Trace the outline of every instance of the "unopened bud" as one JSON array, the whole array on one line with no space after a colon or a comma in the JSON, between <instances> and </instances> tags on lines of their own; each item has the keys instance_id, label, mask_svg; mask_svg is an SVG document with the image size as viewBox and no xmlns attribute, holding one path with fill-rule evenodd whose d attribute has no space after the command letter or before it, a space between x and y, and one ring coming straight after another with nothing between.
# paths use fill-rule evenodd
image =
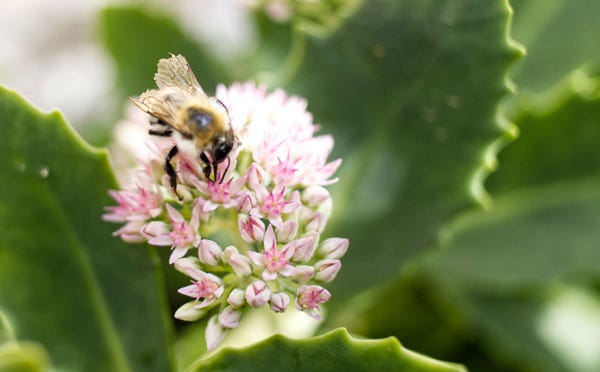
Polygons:
<instances>
[{"instance_id":1,"label":"unopened bud","mask_svg":"<svg viewBox=\"0 0 600 372\"><path fill-rule=\"evenodd\" d=\"M230 247L226 247L222 255L222 259L230 265L234 271L237 276L242 277L246 277L252 274L252 269L251 262L249 258L239 253L237 249L233 246L228 246Z\"/></svg>"},{"instance_id":2,"label":"unopened bud","mask_svg":"<svg viewBox=\"0 0 600 372\"><path fill-rule=\"evenodd\" d=\"M315 273L315 271L314 267L306 265L298 265L297 267L296 265L294 272L291 276L292 280L298 283L303 284L307 282L311 279L312 279Z\"/></svg>"},{"instance_id":3,"label":"unopened bud","mask_svg":"<svg viewBox=\"0 0 600 372\"><path fill-rule=\"evenodd\" d=\"M203 239L198 246L198 256L200 261L205 264L211 266L215 266L219 263L222 253L221 249L217 243L211 240Z\"/></svg>"},{"instance_id":4,"label":"unopened bud","mask_svg":"<svg viewBox=\"0 0 600 372\"><path fill-rule=\"evenodd\" d=\"M191 301L179 307L176 311L174 315L175 318L185 321L195 321L201 318L207 314L205 310L195 308L194 306L196 303L195 301Z\"/></svg>"},{"instance_id":5,"label":"unopened bud","mask_svg":"<svg viewBox=\"0 0 600 372\"><path fill-rule=\"evenodd\" d=\"M238 310L231 306L227 306L218 316L219 323L222 327L227 328L235 328L239 326L239 322L242 314L240 310Z\"/></svg>"},{"instance_id":6,"label":"unopened bud","mask_svg":"<svg viewBox=\"0 0 600 372\"><path fill-rule=\"evenodd\" d=\"M285 312L290 302L290 298L289 295L284 292L279 292L272 294L270 299L269 302L271 310L275 311L276 312Z\"/></svg>"},{"instance_id":7,"label":"unopened bud","mask_svg":"<svg viewBox=\"0 0 600 372\"><path fill-rule=\"evenodd\" d=\"M231 305L235 307L242 307L245 303L245 295L244 291L238 288L234 288L231 292L227 300L227 302Z\"/></svg>"},{"instance_id":8,"label":"unopened bud","mask_svg":"<svg viewBox=\"0 0 600 372\"><path fill-rule=\"evenodd\" d=\"M336 259L325 259L318 262L314 265L316 271L315 276L315 280L317 280L326 283L330 282L335 278L341 267L341 262Z\"/></svg>"},{"instance_id":9,"label":"unopened bud","mask_svg":"<svg viewBox=\"0 0 600 372\"><path fill-rule=\"evenodd\" d=\"M306 205L312 208L316 208L318 207L327 200L331 198L328 190L321 186L309 186L302 194L302 199Z\"/></svg>"},{"instance_id":10,"label":"unopened bud","mask_svg":"<svg viewBox=\"0 0 600 372\"><path fill-rule=\"evenodd\" d=\"M349 244L349 240L344 238L339 238L335 237L333 238L329 238L323 241L318 249L318 253L322 256L326 258L334 259L338 259L342 257L346 252L348 248Z\"/></svg>"},{"instance_id":11,"label":"unopened bud","mask_svg":"<svg viewBox=\"0 0 600 372\"><path fill-rule=\"evenodd\" d=\"M251 306L256 308L264 306L268 302L270 295L270 291L267 285L261 280L258 280L248 286L245 291L245 296L247 303Z\"/></svg>"}]
</instances>

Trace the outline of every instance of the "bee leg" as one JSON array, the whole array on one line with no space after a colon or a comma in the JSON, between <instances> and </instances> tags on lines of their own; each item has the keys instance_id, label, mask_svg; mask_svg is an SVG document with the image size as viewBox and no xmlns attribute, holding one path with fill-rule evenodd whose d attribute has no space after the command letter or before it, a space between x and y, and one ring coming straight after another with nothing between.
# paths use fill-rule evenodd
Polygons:
<instances>
[{"instance_id":1,"label":"bee leg","mask_svg":"<svg viewBox=\"0 0 600 372\"><path fill-rule=\"evenodd\" d=\"M206 179L210 181L210 177L212 169L211 166L211 164L206 155L203 151L200 155L200 158L204 164L203 168L203 172L205 176Z\"/></svg>"},{"instance_id":2,"label":"bee leg","mask_svg":"<svg viewBox=\"0 0 600 372\"><path fill-rule=\"evenodd\" d=\"M153 129L149 130L149 134L152 135L168 137L171 136L172 132L172 130L168 129L163 131L159 130L151 130Z\"/></svg>"},{"instance_id":3,"label":"bee leg","mask_svg":"<svg viewBox=\"0 0 600 372\"><path fill-rule=\"evenodd\" d=\"M225 176L228 171L231 164L231 161L229 157L227 157L227 165L223 173L219 182L219 184L223 183L224 179ZM215 171L216 173L216 170Z\"/></svg>"},{"instance_id":4,"label":"bee leg","mask_svg":"<svg viewBox=\"0 0 600 372\"><path fill-rule=\"evenodd\" d=\"M177 177L176 172L171 163L171 161L177 154L179 150L177 146L173 146L166 156L164 167L165 171L169 177L171 187L173 191L180 201L184 198L177 192Z\"/></svg>"}]
</instances>

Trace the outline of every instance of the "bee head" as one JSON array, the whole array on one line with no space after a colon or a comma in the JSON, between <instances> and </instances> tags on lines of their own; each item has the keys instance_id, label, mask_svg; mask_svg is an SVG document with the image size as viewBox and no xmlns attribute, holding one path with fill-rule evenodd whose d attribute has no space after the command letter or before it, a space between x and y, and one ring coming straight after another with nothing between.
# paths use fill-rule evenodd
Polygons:
<instances>
[{"instance_id":1,"label":"bee head","mask_svg":"<svg viewBox=\"0 0 600 372\"><path fill-rule=\"evenodd\" d=\"M215 142L213 144L211 152L211 156L213 164L218 164L225 160L233 148L234 146L234 135L230 132L226 132L225 136L220 136L216 138Z\"/></svg>"}]
</instances>

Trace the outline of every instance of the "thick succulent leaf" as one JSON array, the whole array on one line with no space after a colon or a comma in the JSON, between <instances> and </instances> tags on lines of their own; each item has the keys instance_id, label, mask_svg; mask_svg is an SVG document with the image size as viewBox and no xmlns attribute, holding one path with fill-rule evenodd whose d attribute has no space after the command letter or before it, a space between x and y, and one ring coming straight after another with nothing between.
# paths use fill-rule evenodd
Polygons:
<instances>
[{"instance_id":1,"label":"thick succulent leaf","mask_svg":"<svg viewBox=\"0 0 600 372\"><path fill-rule=\"evenodd\" d=\"M512 76L521 89L529 89L539 92L549 88L574 69L588 61L600 59L600 45L597 41L597 37L600 33L600 24L597 20L600 15L600 2L595 1L531 0L510 0L515 12L512 34L515 40L525 45L527 49L527 56L517 65Z\"/></svg>"},{"instance_id":2,"label":"thick succulent leaf","mask_svg":"<svg viewBox=\"0 0 600 372\"><path fill-rule=\"evenodd\" d=\"M200 361L187 370L193 371L255 371L259 370L270 371L377 371L463 371L464 367L454 364L446 363L418 354L406 349L394 338L390 338L379 340L363 340L351 338L345 329L338 329L323 335L309 339L296 340L277 335L245 349L226 349L206 360Z\"/></svg>"},{"instance_id":3,"label":"thick succulent leaf","mask_svg":"<svg viewBox=\"0 0 600 372\"><path fill-rule=\"evenodd\" d=\"M540 325L556 297L554 289L561 282L597 278L600 271L600 252L597 248L600 241L600 194L598 178L532 189L497 198L493 211L475 211L467 213L445 228L440 249L407 267L396 283L367 298L358 299L351 312L337 314L329 325L352 324L351 330L372 337L395 335L409 347L439 358L460 361L475 370L495 368L499 365L520 370L530 370L534 365L543 370L553 370L559 366L574 368L581 360L563 360L540 331ZM600 325L589 323L586 328L592 333L600 334ZM600 368L599 360L585 361L593 370ZM599 350L600 344L589 343L592 350ZM595 315L600 317L597 306ZM571 349L578 346L570 344Z\"/></svg>"},{"instance_id":4,"label":"thick succulent leaf","mask_svg":"<svg viewBox=\"0 0 600 372\"><path fill-rule=\"evenodd\" d=\"M339 174L341 181L333 193L336 206L331 233L349 237L352 245L344 260L344 268L334 283L336 299L389 277L414 252L435 240L436 232L443 221L461 209L475 203L471 188L474 175L482 164L486 148L502 131L496 121L497 102L508 92L505 82L506 68L519 55L506 36L510 9L504 1L464 0L450 2L411 0L374 0L362 2L338 27L324 34L307 34L305 59L289 89L308 98L309 108L325 131L335 134L337 154L345 154L344 163Z\"/></svg>"},{"instance_id":5,"label":"thick succulent leaf","mask_svg":"<svg viewBox=\"0 0 600 372\"><path fill-rule=\"evenodd\" d=\"M442 249L431 262L439 273L443 272L446 279L457 283L463 288L502 288L509 286L542 285L577 273L600 274L600 199L599 178L592 178L586 181L562 183L558 185L535 188L498 198L494 210L490 212L475 211L464 215L448 226L441 243Z\"/></svg>"},{"instance_id":6,"label":"thick succulent leaf","mask_svg":"<svg viewBox=\"0 0 600 372\"><path fill-rule=\"evenodd\" d=\"M100 221L104 206L111 204L106 190L116 187L106 154L87 146L67 125L59 113L41 114L13 92L0 87L0 122L4 140L0 142L0 172L5 178L0 184L0 225L4 226L0 239L0 310L17 340L32 340L44 346L56 368L64 370L97 370L124 371L128 370L163 371L170 369L168 351L168 332L156 261L148 250L142 247L126 245L110 235L115 226Z\"/></svg>"},{"instance_id":7,"label":"thick succulent leaf","mask_svg":"<svg viewBox=\"0 0 600 372\"><path fill-rule=\"evenodd\" d=\"M577 69L552 89L541 94L522 94L512 108L511 119L519 128L520 136L499 153L498 158L499 168L486 181L486 187L493 196L520 188L541 186L550 183L582 178L600 174L600 158L598 151L600 144L600 65L590 65L584 68Z\"/></svg>"},{"instance_id":8,"label":"thick succulent leaf","mask_svg":"<svg viewBox=\"0 0 600 372\"><path fill-rule=\"evenodd\" d=\"M564 296L555 290L559 283L578 282L588 283L600 277L600 215L600 202L599 179L595 177L548 186L526 189L512 195L506 194L496 199L496 206L491 213L478 211L464 215L448 227L441 243L443 249L430 256L425 265L437 277L440 287L451 286L464 301L455 301L463 304L460 311L470 318L469 323L489 340L491 355L497 349L503 350L525 363L538 366L547 365L543 370L561 369L591 371L600 368L600 358L588 358L578 345L577 339L586 340L589 334L600 334L600 322L582 320L586 327L581 328L566 319L572 319L582 312L600 320L600 308L598 304L591 307L583 303L569 305L568 312L556 321L549 318ZM600 352L600 342L597 338L586 343L589 350ZM556 347L556 332L564 335ZM547 329L554 330L559 326L561 330L548 334ZM568 337L572 342L564 341Z\"/></svg>"},{"instance_id":9,"label":"thick succulent leaf","mask_svg":"<svg viewBox=\"0 0 600 372\"><path fill-rule=\"evenodd\" d=\"M100 35L116 64L119 84L122 91L126 95L138 95L146 90L156 87L153 78L156 71L156 64L159 59L168 57L169 53L185 55L197 76L200 83L208 92L213 91L217 83L228 81L223 71L219 66L197 43L186 36L173 19L164 14L150 11L146 8L135 6L119 6L104 9L100 17Z\"/></svg>"}]
</instances>

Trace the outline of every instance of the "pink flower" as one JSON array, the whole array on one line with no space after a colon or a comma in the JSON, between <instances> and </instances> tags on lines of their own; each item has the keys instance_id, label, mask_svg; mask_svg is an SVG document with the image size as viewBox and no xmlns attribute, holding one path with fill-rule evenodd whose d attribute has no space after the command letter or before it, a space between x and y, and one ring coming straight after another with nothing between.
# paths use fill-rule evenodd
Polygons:
<instances>
[{"instance_id":1,"label":"pink flower","mask_svg":"<svg viewBox=\"0 0 600 372\"><path fill-rule=\"evenodd\" d=\"M116 206L111 206L104 208L109 212L103 215L103 220L111 222L121 222L145 220L159 215L162 210L162 199L157 193L138 186L136 190L130 191L109 191L109 195L119 204Z\"/></svg>"},{"instance_id":2,"label":"pink flower","mask_svg":"<svg viewBox=\"0 0 600 372\"><path fill-rule=\"evenodd\" d=\"M256 190L257 201L259 205L258 210L261 216L263 216L271 220L279 220L282 214L287 214L291 213L301 205L297 200L293 200L298 197L295 192L292 194L290 199L286 199L286 191L285 186L278 190L273 189L269 190L259 184Z\"/></svg>"},{"instance_id":3,"label":"pink flower","mask_svg":"<svg viewBox=\"0 0 600 372\"><path fill-rule=\"evenodd\" d=\"M212 204L216 207L222 205L227 208L235 206L238 203L237 196L246 180L242 177L238 178L231 178L224 182L214 181L216 182L197 181L195 184L199 191L208 197L207 203Z\"/></svg>"},{"instance_id":4,"label":"pink flower","mask_svg":"<svg viewBox=\"0 0 600 372\"><path fill-rule=\"evenodd\" d=\"M167 203L166 206L172 227L172 231L151 238L148 242L153 245L164 246L170 245L173 251L169 259L169 263L172 264L178 259L184 256L191 247L199 244L201 239L198 233L199 221L199 216L195 212L190 223L187 223L181 214L174 208Z\"/></svg>"},{"instance_id":5,"label":"pink flower","mask_svg":"<svg viewBox=\"0 0 600 372\"><path fill-rule=\"evenodd\" d=\"M250 251L248 254L250 258L257 267L265 268L262 275L263 280L268 281L274 280L277 278L278 272L285 276L290 276L293 272L293 268L290 264L290 259L294 253L294 244L288 244L281 249L278 249L272 225L269 225L265 234L264 241L264 250L261 254L257 252Z\"/></svg>"},{"instance_id":6,"label":"pink flower","mask_svg":"<svg viewBox=\"0 0 600 372\"><path fill-rule=\"evenodd\" d=\"M240 234L243 240L249 243L262 241L264 236L265 230L265 225L260 219L255 216L251 215L244 217L243 215L239 215L238 220Z\"/></svg>"},{"instance_id":7,"label":"pink flower","mask_svg":"<svg viewBox=\"0 0 600 372\"><path fill-rule=\"evenodd\" d=\"M227 330L238 326L244 309L268 306L273 312L284 312L293 300L296 308L316 319L321 319L321 305L329 300L330 293L319 285L334 280L341 267L340 259L348 249L348 240L340 238L320 239L333 209L332 197L325 186L338 181L333 176L342 160L327 161L334 144L330 135L316 135L320 129L307 109L306 99L288 95L281 89L270 92L264 87L249 83L217 87L216 97L227 107L236 139L236 146L218 166L214 174L207 179L199 155L183 149L170 160L177 177L177 196L172 192L171 179L164 171L164 161L174 144L173 138L148 137L148 150L135 174L135 186L131 189L110 192L117 205L106 208L105 220L124 224L115 234L126 241L147 242L153 245L170 246L172 252L168 261L180 272L190 277L191 284L179 289L180 293L195 299L179 307L175 314L178 319L193 321L219 310L208 322L205 333L208 350L212 350L221 342ZM147 131L147 116L139 127Z\"/></svg>"},{"instance_id":8,"label":"pink flower","mask_svg":"<svg viewBox=\"0 0 600 372\"><path fill-rule=\"evenodd\" d=\"M295 307L299 310L304 312L315 319L322 320L322 317L319 313L321 309L319 304L327 302L331 295L326 289L316 285L310 285L308 286L304 285L297 289L297 295L295 303Z\"/></svg>"},{"instance_id":9,"label":"pink flower","mask_svg":"<svg viewBox=\"0 0 600 372\"><path fill-rule=\"evenodd\" d=\"M195 298L195 302L200 302L193 307L200 309L208 307L223 295L224 291L224 283L220 278L212 274L206 273L200 270L189 268L188 270L188 275L194 279L191 285L179 289L179 293Z\"/></svg>"},{"instance_id":10,"label":"pink flower","mask_svg":"<svg viewBox=\"0 0 600 372\"><path fill-rule=\"evenodd\" d=\"M292 186L297 184L302 180L297 174L298 168L297 164L289 159L289 153L288 156L285 160L278 159L278 162L271 167L270 173L274 175L273 179L275 184L279 186Z\"/></svg>"}]
</instances>

